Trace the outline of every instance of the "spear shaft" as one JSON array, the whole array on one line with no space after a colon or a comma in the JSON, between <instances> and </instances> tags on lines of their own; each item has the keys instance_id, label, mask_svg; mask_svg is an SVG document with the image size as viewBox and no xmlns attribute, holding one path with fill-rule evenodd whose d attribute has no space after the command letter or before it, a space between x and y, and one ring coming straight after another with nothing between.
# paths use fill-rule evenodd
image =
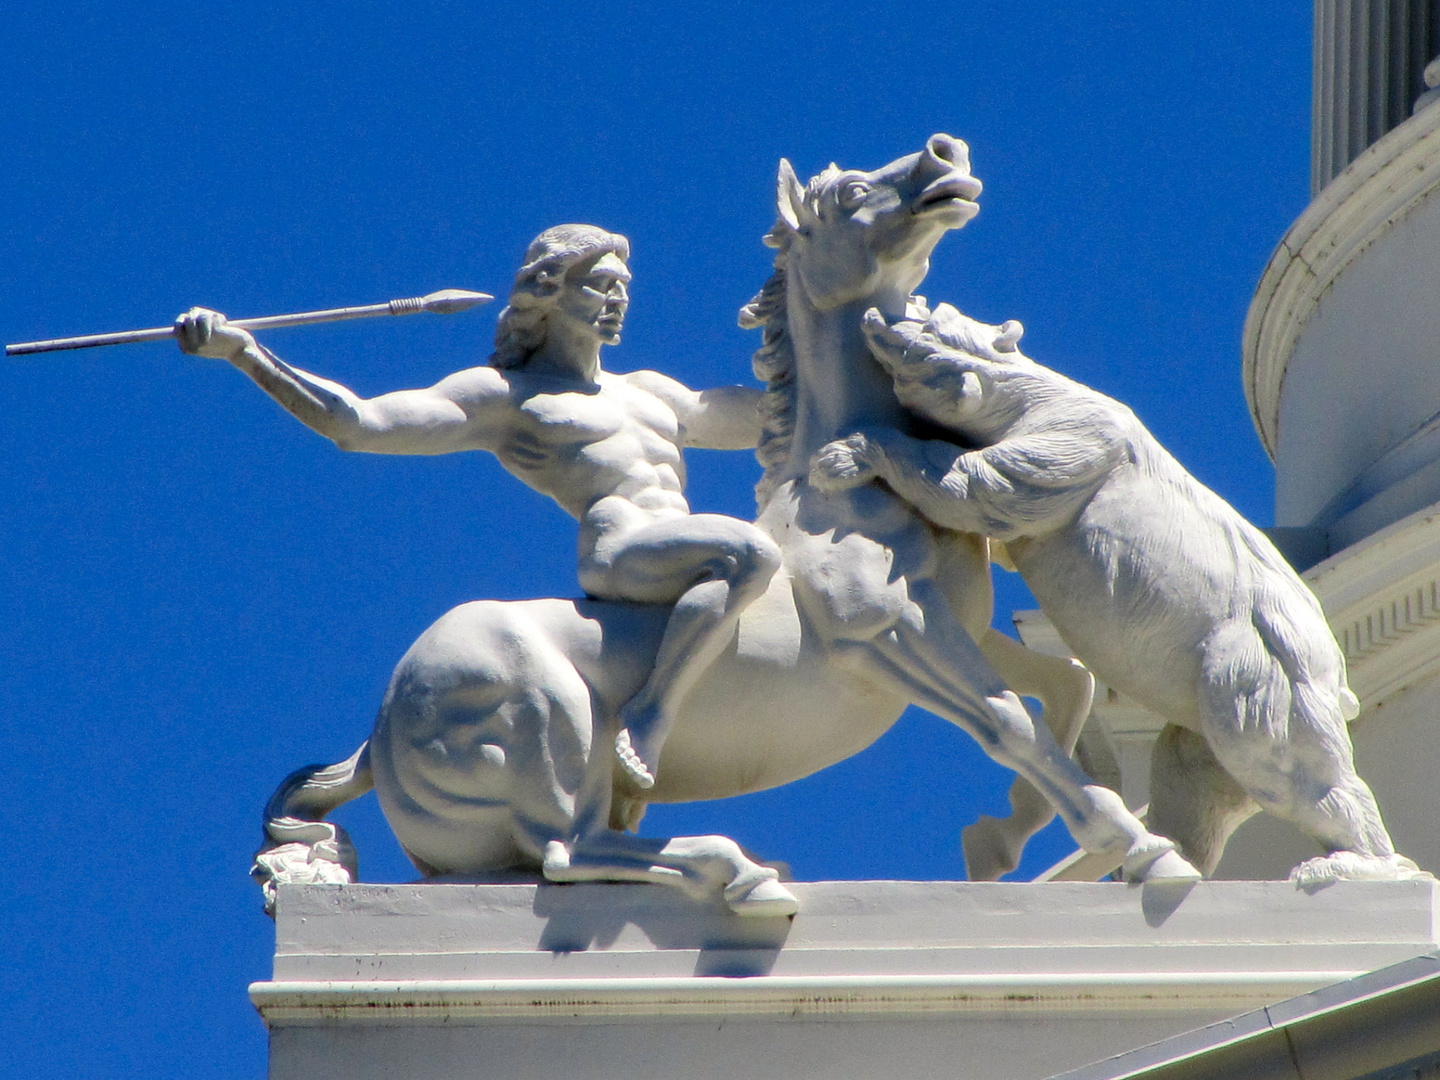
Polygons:
<instances>
[{"instance_id":1,"label":"spear shaft","mask_svg":"<svg viewBox=\"0 0 1440 1080\"><path fill-rule=\"evenodd\" d=\"M391 300L383 303L235 320L229 320L228 325L250 330L286 327L387 315L401 315L425 312L448 314L465 310L494 299L490 294L447 288L422 297ZM175 326L169 326L6 345L5 352L8 356L160 340L175 335Z\"/></svg>"}]
</instances>

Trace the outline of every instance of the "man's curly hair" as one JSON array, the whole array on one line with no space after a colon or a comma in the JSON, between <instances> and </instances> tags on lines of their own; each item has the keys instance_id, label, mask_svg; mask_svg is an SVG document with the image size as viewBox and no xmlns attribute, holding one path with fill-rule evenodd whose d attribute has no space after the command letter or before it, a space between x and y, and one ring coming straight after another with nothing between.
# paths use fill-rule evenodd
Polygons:
<instances>
[{"instance_id":1,"label":"man's curly hair","mask_svg":"<svg viewBox=\"0 0 1440 1080\"><path fill-rule=\"evenodd\" d=\"M546 342L548 315L558 296L566 274L572 266L590 257L611 253L628 262L630 245L625 237L590 225L568 224L544 230L529 246L508 298L508 305L500 314L495 337L495 349L490 358L491 365L498 368L522 367Z\"/></svg>"}]
</instances>

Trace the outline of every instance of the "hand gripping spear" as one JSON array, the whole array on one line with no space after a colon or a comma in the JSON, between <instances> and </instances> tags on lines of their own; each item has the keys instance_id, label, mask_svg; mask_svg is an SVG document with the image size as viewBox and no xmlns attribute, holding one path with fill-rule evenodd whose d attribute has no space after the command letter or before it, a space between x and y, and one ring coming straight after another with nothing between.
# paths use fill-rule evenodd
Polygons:
<instances>
[{"instance_id":1,"label":"hand gripping spear","mask_svg":"<svg viewBox=\"0 0 1440 1080\"><path fill-rule=\"evenodd\" d=\"M398 299L376 304L234 320L228 320L228 325L249 330L277 328L384 315L402 315L423 312L452 314L493 300L491 294L455 289L445 289L417 298ZM7 356L158 340L175 335L175 326L171 326L6 345L5 352Z\"/></svg>"}]
</instances>

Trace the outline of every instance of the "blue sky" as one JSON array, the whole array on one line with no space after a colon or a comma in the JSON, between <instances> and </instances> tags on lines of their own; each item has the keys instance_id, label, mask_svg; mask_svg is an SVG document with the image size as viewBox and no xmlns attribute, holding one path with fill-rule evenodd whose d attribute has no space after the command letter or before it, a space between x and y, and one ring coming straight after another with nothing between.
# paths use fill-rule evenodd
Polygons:
<instances>
[{"instance_id":1,"label":"blue sky","mask_svg":"<svg viewBox=\"0 0 1440 1080\"><path fill-rule=\"evenodd\" d=\"M631 237L635 278L624 342L604 357L613 370L653 367L697 386L746 381L757 336L735 328L735 313L767 277L777 158L809 176L831 161L868 169L916 149L936 130L966 138L985 190L977 220L942 243L922 292L987 320L1022 319L1028 354L1128 402L1188 467L1257 522L1269 524L1272 478L1239 389L1239 329L1268 254L1307 201L1310 3L1094 3L671 4L183 3L97 1L79 8L34 2L6 12L0 80L0 337L10 342L165 323L196 302L239 316L376 301L454 286L503 293L529 238L553 223L591 221ZM431 620L466 599L574 595L574 522L479 454L419 460L346 455L294 422L237 371L158 344L3 362L0 373L0 820L12 850L0 904L0 1073L52 1077L261 1076L266 1042L244 988L268 974L273 933L246 873L266 796L291 768L345 757L366 734L394 661ZM808 878L960 878L958 830L980 812L1001 812L1009 779L951 727L913 711L870 752L787 789L726 802L652 810L644 832L724 832ZM283 357L367 393L424 384L487 357L499 304L470 313L274 332L264 340ZM690 463L695 507L748 517L756 468L748 454L700 453ZM370 881L414 877L369 798L343 811ZM1069 848L1062 832L1034 846L1027 868L1040 869ZM1029 600L1002 574L998 622Z\"/></svg>"}]
</instances>

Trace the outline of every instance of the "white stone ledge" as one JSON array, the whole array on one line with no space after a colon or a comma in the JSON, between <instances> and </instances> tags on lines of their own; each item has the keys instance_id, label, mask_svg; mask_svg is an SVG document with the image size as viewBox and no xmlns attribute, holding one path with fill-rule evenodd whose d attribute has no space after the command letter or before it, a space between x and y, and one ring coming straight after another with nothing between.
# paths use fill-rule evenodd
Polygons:
<instances>
[{"instance_id":1,"label":"white stone ledge","mask_svg":"<svg viewBox=\"0 0 1440 1080\"><path fill-rule=\"evenodd\" d=\"M1438 948L1436 882L1344 882L1309 895L1284 882L1203 882L1191 887L1133 887L1118 883L793 882L802 910L793 918L744 918L659 885L431 884L283 887L279 899L275 977L251 986L251 997L271 1032L272 1080L470 1080L479 1075L531 1080L758 1075L768 1062L792 1080L899 1080L951 1076L966 1080L1033 1080L1268 1005Z\"/></svg>"},{"instance_id":2,"label":"white stone ledge","mask_svg":"<svg viewBox=\"0 0 1440 1080\"><path fill-rule=\"evenodd\" d=\"M280 895L274 980L252 985L251 997L270 1025L445 1023L458 1018L749 1015L763 1017L1016 1011L1243 1011L1436 948L1437 885L1421 882L1341 883L1309 896L1285 882L1207 882L1191 887L1131 887L1119 883L795 882L803 910L793 919L745 919L660 886L439 884L284 887Z\"/></svg>"},{"instance_id":3,"label":"white stone ledge","mask_svg":"<svg viewBox=\"0 0 1440 1080\"><path fill-rule=\"evenodd\" d=\"M1102 959L1095 945L1068 945L945 947L919 946L909 949L798 950L784 955L772 950L672 949L658 953L602 952L563 956L517 952L475 953L461 952L385 953L309 959L303 966L291 964L285 977L274 980L282 985L334 983L392 985L438 982L476 984L491 982L619 980L783 977L824 979L849 976L983 979L1000 970L1017 978L1086 977L1096 971L1165 973L1175 971L1210 973L1284 971L1295 965L1295 943L1265 941L1191 946L1155 944L1106 947ZM1315 970L1356 972L1372 969L1381 943L1339 943L1313 946ZM1425 943L1390 945L1385 959L1414 954Z\"/></svg>"}]
</instances>

